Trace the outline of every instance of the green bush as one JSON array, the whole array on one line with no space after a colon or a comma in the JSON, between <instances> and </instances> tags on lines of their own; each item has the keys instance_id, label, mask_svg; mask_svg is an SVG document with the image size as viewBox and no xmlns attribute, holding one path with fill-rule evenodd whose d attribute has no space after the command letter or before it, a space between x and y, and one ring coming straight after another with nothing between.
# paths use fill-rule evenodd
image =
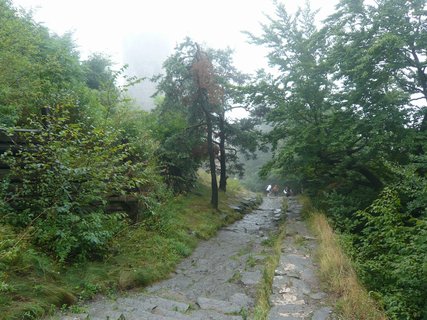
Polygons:
<instances>
[{"instance_id":1,"label":"green bush","mask_svg":"<svg viewBox=\"0 0 427 320\"><path fill-rule=\"evenodd\" d=\"M194 188L197 178L197 172L203 159L206 159L207 154L203 152L202 143L197 132L200 128L189 128L183 115L177 112L165 112L160 114L157 110L157 123L153 124L152 130L155 138L159 141L159 145L155 153L161 169L161 173L169 187L176 193L187 192Z\"/></svg>"},{"instance_id":2,"label":"green bush","mask_svg":"<svg viewBox=\"0 0 427 320\"><path fill-rule=\"evenodd\" d=\"M85 127L78 123L69 123L67 111L58 109L52 111L52 115L31 123L39 130L19 134L20 145L4 155L2 160L11 167L10 178L14 181L7 189L3 189L2 198L9 206L2 208L1 215L5 221L16 227L27 228L34 242L53 254L62 261L100 257L106 252L108 242L120 227L123 220L123 214L117 213L108 215L104 213L108 196L122 194L132 187L133 180L127 178L127 172L132 171L132 164L126 160L128 153L127 145L118 143L118 133L111 129Z\"/></svg>"},{"instance_id":3,"label":"green bush","mask_svg":"<svg viewBox=\"0 0 427 320\"><path fill-rule=\"evenodd\" d=\"M421 319L427 302L427 220L417 219L409 215L402 204L398 193L394 188L386 187L378 198L366 209L357 213L359 223L362 227L361 232L354 237L354 242L357 264L362 280L369 289L375 292L381 299L389 316L393 319Z\"/></svg>"}]
</instances>

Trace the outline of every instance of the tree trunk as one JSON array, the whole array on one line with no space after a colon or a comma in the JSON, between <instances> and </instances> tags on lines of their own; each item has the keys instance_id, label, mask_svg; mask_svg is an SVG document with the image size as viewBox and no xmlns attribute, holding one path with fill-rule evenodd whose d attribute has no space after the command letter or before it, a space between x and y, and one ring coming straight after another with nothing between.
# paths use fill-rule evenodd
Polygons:
<instances>
[{"instance_id":1,"label":"tree trunk","mask_svg":"<svg viewBox=\"0 0 427 320\"><path fill-rule=\"evenodd\" d=\"M197 50L194 61L192 66L198 91L197 101L205 116L207 129L207 144L211 176L211 204L214 209L218 209L218 187L216 173L215 153L213 143L213 137L212 110L212 101L209 100L214 98L215 89L213 75L213 67L206 53L202 52L198 44L196 44Z\"/></svg>"},{"instance_id":2,"label":"tree trunk","mask_svg":"<svg viewBox=\"0 0 427 320\"><path fill-rule=\"evenodd\" d=\"M213 145L213 141L212 134L213 136L212 120L211 115L208 111L204 110L206 118L207 130L207 144L209 156L210 169L211 175L211 203L214 209L218 209L218 189L216 173L215 154Z\"/></svg>"},{"instance_id":3,"label":"tree trunk","mask_svg":"<svg viewBox=\"0 0 427 320\"><path fill-rule=\"evenodd\" d=\"M219 135L220 139L219 143L220 155L220 177L219 190L226 192L227 181L226 164L225 142L225 123L224 114L220 114L219 119L219 129L220 131Z\"/></svg>"}]
</instances>

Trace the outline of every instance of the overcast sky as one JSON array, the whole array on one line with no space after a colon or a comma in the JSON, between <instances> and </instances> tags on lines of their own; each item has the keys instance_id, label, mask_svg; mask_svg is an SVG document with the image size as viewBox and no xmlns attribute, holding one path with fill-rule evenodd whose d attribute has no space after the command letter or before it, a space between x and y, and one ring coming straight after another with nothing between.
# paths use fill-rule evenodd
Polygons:
<instances>
[{"instance_id":1,"label":"overcast sky","mask_svg":"<svg viewBox=\"0 0 427 320\"><path fill-rule=\"evenodd\" d=\"M102 52L108 54L119 64L129 63L124 60L123 50L126 39L131 39L135 35L146 33L155 34L169 43L172 47L186 36L214 48L224 48L228 46L235 50L235 64L244 71L249 72L265 65L262 50L246 43L247 37L240 32L245 30L257 33L260 22L265 21L264 14L273 14L273 5L271 0L124 0L117 1L110 0L12 0L15 6L20 6L26 9L33 9L35 20L42 23L54 32L61 35L66 32L72 31L75 39L83 58L94 52ZM313 8L320 9L320 16L324 17L331 12L337 0L311 0ZM304 6L304 0L283 0L288 10L293 10L298 6Z\"/></svg>"},{"instance_id":2,"label":"overcast sky","mask_svg":"<svg viewBox=\"0 0 427 320\"><path fill-rule=\"evenodd\" d=\"M260 34L260 22L266 22L266 15L274 15L273 0L99 0L12 0L13 5L29 10L33 10L33 18L47 27L53 32L60 35L71 31L83 59L87 58L92 53L101 52L111 57L116 64L116 70L128 63L127 75L149 78L161 72L162 62L172 53L173 47L187 36L200 43L216 49L232 48L234 52L234 63L237 68L246 73L252 73L259 69L267 66L266 49L255 46L247 43L247 35L241 34L243 30L256 34ZM130 88L129 93L144 110L151 110L155 105L151 97L155 91L155 84L147 80ZM319 21L332 13L337 0L310 0L312 9L319 9ZM289 12L294 12L297 8L305 6L305 0L282 0Z\"/></svg>"}]
</instances>

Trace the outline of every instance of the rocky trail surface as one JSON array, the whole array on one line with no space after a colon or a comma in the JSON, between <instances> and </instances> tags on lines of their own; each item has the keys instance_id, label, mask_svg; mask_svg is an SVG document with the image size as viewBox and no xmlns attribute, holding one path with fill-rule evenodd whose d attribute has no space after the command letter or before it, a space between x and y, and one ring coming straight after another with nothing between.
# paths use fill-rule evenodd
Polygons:
<instances>
[{"instance_id":1,"label":"rocky trail surface","mask_svg":"<svg viewBox=\"0 0 427 320\"><path fill-rule=\"evenodd\" d=\"M268 318L270 320L292 320L303 319L320 320L333 319L332 308L326 304L327 294L320 289L320 285L316 275L316 265L313 260L313 256L316 245L316 239L311 236L305 224L301 219L301 206L297 203L295 199L290 199L286 223L286 235L283 241L282 246L280 260L275 272L270 300L271 308Z\"/></svg>"},{"instance_id":2,"label":"rocky trail surface","mask_svg":"<svg viewBox=\"0 0 427 320\"><path fill-rule=\"evenodd\" d=\"M287 235L283 244L282 255L275 275L271 300L272 307L268 319L313 319L317 320L328 319L331 309L322 305L325 294L319 290L314 271L315 267L311 258L311 251L314 246L314 241L308 234L299 217L300 208L295 199L290 199L289 211L283 214L280 209L283 198L276 197L272 198L266 197L260 207L248 214L241 220L219 231L215 237L200 244L193 254L181 262L170 278L146 288L143 293L134 293L116 299L100 298L84 306L85 313L78 314L69 314L57 316L52 319L71 320L89 319L94 320L140 320L237 320L252 319L251 312L254 308L257 285L262 281L263 261L271 249L267 245L269 234L277 230L278 222L284 214L288 214Z\"/></svg>"}]
</instances>

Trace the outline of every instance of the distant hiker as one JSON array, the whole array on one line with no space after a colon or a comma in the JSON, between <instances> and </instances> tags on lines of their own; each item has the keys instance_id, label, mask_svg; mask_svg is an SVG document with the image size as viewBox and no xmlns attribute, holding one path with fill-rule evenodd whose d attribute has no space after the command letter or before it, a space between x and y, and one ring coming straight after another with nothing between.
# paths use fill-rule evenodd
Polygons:
<instances>
[{"instance_id":1,"label":"distant hiker","mask_svg":"<svg viewBox=\"0 0 427 320\"><path fill-rule=\"evenodd\" d=\"M284 192L285 196L287 197L291 196L292 190L288 187L286 186L283 192Z\"/></svg>"},{"instance_id":2,"label":"distant hiker","mask_svg":"<svg viewBox=\"0 0 427 320\"><path fill-rule=\"evenodd\" d=\"M271 191L272 187L272 186L273 185L269 184L266 189L267 196L268 195L269 195Z\"/></svg>"},{"instance_id":3,"label":"distant hiker","mask_svg":"<svg viewBox=\"0 0 427 320\"><path fill-rule=\"evenodd\" d=\"M274 196L277 196L279 191L279 189L278 185L274 185L273 189L272 187L272 192Z\"/></svg>"}]
</instances>

